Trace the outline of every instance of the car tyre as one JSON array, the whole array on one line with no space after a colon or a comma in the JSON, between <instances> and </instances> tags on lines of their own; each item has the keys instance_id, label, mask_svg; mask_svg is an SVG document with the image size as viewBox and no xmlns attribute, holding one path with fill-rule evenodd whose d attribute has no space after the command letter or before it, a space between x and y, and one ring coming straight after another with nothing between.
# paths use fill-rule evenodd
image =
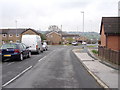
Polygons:
<instances>
[{"instance_id":1,"label":"car tyre","mask_svg":"<svg viewBox=\"0 0 120 90\"><path fill-rule=\"evenodd\" d=\"M23 59L23 54L20 54L20 61L24 60Z\"/></svg>"},{"instance_id":2,"label":"car tyre","mask_svg":"<svg viewBox=\"0 0 120 90\"><path fill-rule=\"evenodd\" d=\"M39 51L38 49L37 54L40 54L40 50Z\"/></svg>"},{"instance_id":3,"label":"car tyre","mask_svg":"<svg viewBox=\"0 0 120 90\"><path fill-rule=\"evenodd\" d=\"M28 58L32 57L31 56L31 52L28 53Z\"/></svg>"},{"instance_id":4,"label":"car tyre","mask_svg":"<svg viewBox=\"0 0 120 90\"><path fill-rule=\"evenodd\" d=\"M40 52L43 53L43 50Z\"/></svg>"}]
</instances>

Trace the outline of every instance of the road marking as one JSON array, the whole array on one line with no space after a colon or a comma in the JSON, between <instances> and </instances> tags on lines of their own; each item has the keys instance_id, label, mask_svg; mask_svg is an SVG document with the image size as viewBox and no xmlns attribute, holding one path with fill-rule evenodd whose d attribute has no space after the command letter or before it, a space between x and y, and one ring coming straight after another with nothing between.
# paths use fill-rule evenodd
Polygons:
<instances>
[{"instance_id":1,"label":"road marking","mask_svg":"<svg viewBox=\"0 0 120 90\"><path fill-rule=\"evenodd\" d=\"M12 62L6 65L10 65L16 62Z\"/></svg>"},{"instance_id":2,"label":"road marking","mask_svg":"<svg viewBox=\"0 0 120 90\"><path fill-rule=\"evenodd\" d=\"M15 77L3 85L1 86L4 87L6 86L18 78L30 69L33 67L31 66L29 67L23 71Z\"/></svg>"},{"instance_id":3,"label":"road marking","mask_svg":"<svg viewBox=\"0 0 120 90\"><path fill-rule=\"evenodd\" d=\"M47 57L45 56L39 60L39 62L43 60L43 59Z\"/></svg>"},{"instance_id":4,"label":"road marking","mask_svg":"<svg viewBox=\"0 0 120 90\"><path fill-rule=\"evenodd\" d=\"M39 63L41 61L48 56L54 52L56 50L53 50L53 51L46 56L45 56L38 61Z\"/></svg>"}]
</instances>

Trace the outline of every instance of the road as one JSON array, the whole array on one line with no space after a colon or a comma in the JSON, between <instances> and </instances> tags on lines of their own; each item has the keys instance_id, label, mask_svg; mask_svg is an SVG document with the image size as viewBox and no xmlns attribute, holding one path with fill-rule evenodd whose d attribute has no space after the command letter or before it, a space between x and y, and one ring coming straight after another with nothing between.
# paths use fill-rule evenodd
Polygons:
<instances>
[{"instance_id":1,"label":"road","mask_svg":"<svg viewBox=\"0 0 120 90\"><path fill-rule=\"evenodd\" d=\"M82 48L79 46L80 47L68 46L51 46L48 51L45 52L38 55L33 55L32 58L27 59L23 61L19 61L7 62L3 63L2 72L3 70L2 83L5 87L3 88L101 88L97 82L95 80L87 71L83 66L80 61L74 54L72 51L73 48ZM27 69L28 67L29 69L29 70L19 77L9 83L8 82L15 77L21 72ZM9 84L6 84L7 83Z\"/></svg>"}]
</instances>

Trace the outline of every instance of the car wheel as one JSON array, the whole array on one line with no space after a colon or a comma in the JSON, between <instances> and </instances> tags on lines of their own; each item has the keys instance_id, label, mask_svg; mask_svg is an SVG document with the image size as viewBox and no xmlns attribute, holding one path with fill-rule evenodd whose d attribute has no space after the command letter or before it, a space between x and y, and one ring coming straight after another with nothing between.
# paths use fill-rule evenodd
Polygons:
<instances>
[{"instance_id":1,"label":"car wheel","mask_svg":"<svg viewBox=\"0 0 120 90\"><path fill-rule=\"evenodd\" d=\"M43 53L43 50L40 52Z\"/></svg>"},{"instance_id":2,"label":"car wheel","mask_svg":"<svg viewBox=\"0 0 120 90\"><path fill-rule=\"evenodd\" d=\"M23 54L20 54L20 59L22 62L23 58Z\"/></svg>"},{"instance_id":3,"label":"car wheel","mask_svg":"<svg viewBox=\"0 0 120 90\"><path fill-rule=\"evenodd\" d=\"M37 53L40 54L40 50L38 50Z\"/></svg>"},{"instance_id":4,"label":"car wheel","mask_svg":"<svg viewBox=\"0 0 120 90\"><path fill-rule=\"evenodd\" d=\"M32 57L31 56L31 52L28 53L28 58Z\"/></svg>"}]
</instances>

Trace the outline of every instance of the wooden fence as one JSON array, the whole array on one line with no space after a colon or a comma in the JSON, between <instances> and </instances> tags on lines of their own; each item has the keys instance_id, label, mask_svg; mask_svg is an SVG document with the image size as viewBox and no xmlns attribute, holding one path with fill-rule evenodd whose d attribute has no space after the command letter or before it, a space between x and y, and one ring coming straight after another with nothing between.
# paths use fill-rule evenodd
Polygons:
<instances>
[{"instance_id":1,"label":"wooden fence","mask_svg":"<svg viewBox=\"0 0 120 90\"><path fill-rule=\"evenodd\" d=\"M104 59L102 60L107 60L115 64L119 64L120 66L120 51L114 51L110 49L104 48L106 47L99 46L98 49L98 55L102 58Z\"/></svg>"}]
</instances>

